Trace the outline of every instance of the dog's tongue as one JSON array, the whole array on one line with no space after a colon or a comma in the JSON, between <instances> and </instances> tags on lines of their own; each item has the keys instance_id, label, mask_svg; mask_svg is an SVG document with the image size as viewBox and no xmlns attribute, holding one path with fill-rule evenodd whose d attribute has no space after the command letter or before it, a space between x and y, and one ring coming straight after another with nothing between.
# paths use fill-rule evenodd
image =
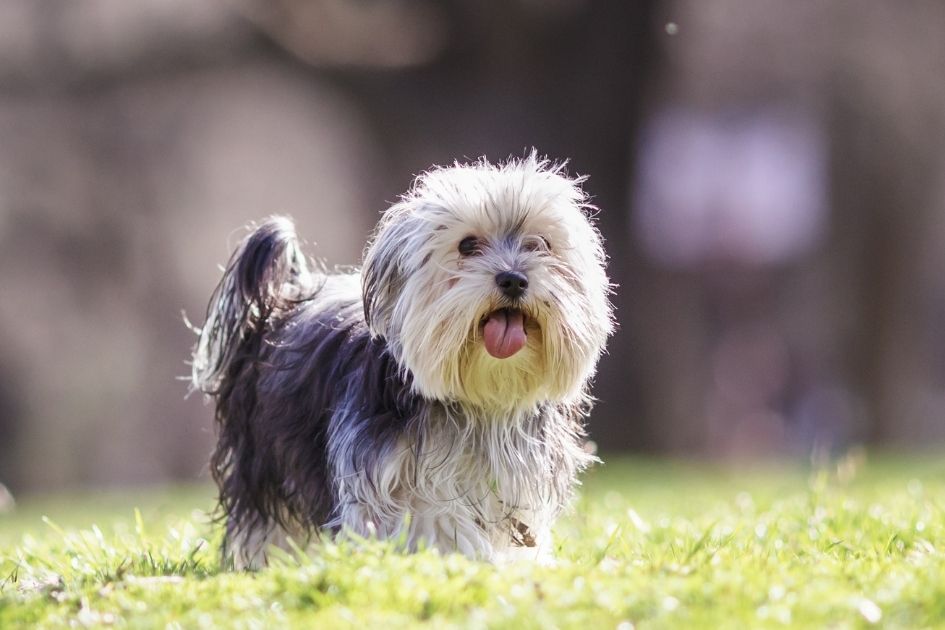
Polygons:
<instances>
[{"instance_id":1,"label":"dog's tongue","mask_svg":"<svg viewBox=\"0 0 945 630\"><path fill-rule=\"evenodd\" d=\"M522 349L526 342L526 335L524 327L524 316L522 311L513 309L500 309L491 313L484 327L484 345L489 354L496 358L503 359L509 358Z\"/></svg>"}]
</instances>

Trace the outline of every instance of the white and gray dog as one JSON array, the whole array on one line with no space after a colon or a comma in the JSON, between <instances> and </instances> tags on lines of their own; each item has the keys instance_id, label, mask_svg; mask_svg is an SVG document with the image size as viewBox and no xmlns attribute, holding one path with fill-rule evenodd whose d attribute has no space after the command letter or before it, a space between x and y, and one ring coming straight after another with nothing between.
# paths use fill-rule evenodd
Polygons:
<instances>
[{"instance_id":1,"label":"white and gray dog","mask_svg":"<svg viewBox=\"0 0 945 630\"><path fill-rule=\"evenodd\" d=\"M358 272L325 272L305 259L290 220L274 217L261 224L240 244L210 302L193 358L193 386L215 398L219 438L210 463L227 523L224 552L239 568L264 565L267 545L322 531L401 539L412 549L425 546L491 561L522 553L538 557L550 551L549 528L569 499L578 475L593 459L584 448L584 418L591 404L587 385L613 326L604 251L580 182L534 155L497 166L485 161L434 169L418 177L410 191L384 213Z\"/></svg>"}]
</instances>

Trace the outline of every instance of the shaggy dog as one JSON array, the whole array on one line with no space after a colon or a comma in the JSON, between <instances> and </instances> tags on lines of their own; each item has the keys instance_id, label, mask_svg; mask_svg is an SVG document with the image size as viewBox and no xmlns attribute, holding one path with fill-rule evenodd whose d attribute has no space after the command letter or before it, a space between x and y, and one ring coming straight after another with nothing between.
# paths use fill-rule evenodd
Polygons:
<instances>
[{"instance_id":1,"label":"shaggy dog","mask_svg":"<svg viewBox=\"0 0 945 630\"><path fill-rule=\"evenodd\" d=\"M534 155L497 166L485 161L434 169L418 177L410 191L384 213L357 272L325 272L302 255L291 221L274 217L260 224L238 247L212 297L193 357L193 386L215 399L219 438L210 463L227 523L224 554L239 567L263 566L268 545L323 531L405 540L408 548L429 547L491 561L522 552L538 557L550 551L549 529L570 498L578 474L594 459L584 449L584 418L591 406L587 385L613 326L604 251L578 178Z\"/></svg>"}]
</instances>

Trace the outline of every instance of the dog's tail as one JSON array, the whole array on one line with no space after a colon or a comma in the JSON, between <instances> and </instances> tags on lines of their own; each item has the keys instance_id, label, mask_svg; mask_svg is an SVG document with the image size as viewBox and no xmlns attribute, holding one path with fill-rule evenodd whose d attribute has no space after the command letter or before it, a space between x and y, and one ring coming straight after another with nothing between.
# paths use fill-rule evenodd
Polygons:
<instances>
[{"instance_id":1,"label":"dog's tail","mask_svg":"<svg viewBox=\"0 0 945 630\"><path fill-rule=\"evenodd\" d=\"M194 389L213 395L222 395L229 376L248 357L257 357L258 346L279 317L288 311L311 292L312 277L307 260L301 251L293 222L285 217L273 216L256 226L240 244L231 257L220 282L212 294L203 327L197 331L199 336L193 355L191 382Z\"/></svg>"}]
</instances>

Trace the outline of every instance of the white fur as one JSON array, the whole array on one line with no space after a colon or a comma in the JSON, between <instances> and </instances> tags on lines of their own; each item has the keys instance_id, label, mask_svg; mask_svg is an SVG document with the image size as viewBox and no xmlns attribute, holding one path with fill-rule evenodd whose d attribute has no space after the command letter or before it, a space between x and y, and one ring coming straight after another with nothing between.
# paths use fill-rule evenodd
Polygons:
<instances>
[{"instance_id":1,"label":"white fur","mask_svg":"<svg viewBox=\"0 0 945 630\"><path fill-rule=\"evenodd\" d=\"M399 536L405 526L410 547L426 544L480 558L496 558L518 548L508 530L519 522L528 527L536 542L535 555L547 553L550 524L564 504L576 473L592 459L583 452L565 416L553 411L544 421L561 425L538 436L535 417L540 405L580 406L587 402L587 385L613 326L601 238L587 217L590 209L577 180L533 156L498 167L485 162L433 170L419 177L413 189L386 212L365 255L365 270L383 266L398 285L371 320L371 333L385 339L401 366L412 375L414 390L423 397L456 405L452 414L424 419L426 453L417 454L413 444L402 444L373 478L356 470L337 469L342 507L334 523L364 535ZM484 349L480 321L502 303L495 274L513 270L526 274L530 282L522 307L530 321L526 346L511 358L497 360ZM467 235L479 238L483 248L479 256L462 257L456 247ZM551 461L566 461L567 470L551 470ZM556 483L555 474L567 479L563 487Z\"/></svg>"},{"instance_id":2,"label":"white fur","mask_svg":"<svg viewBox=\"0 0 945 630\"><path fill-rule=\"evenodd\" d=\"M564 438L544 443L537 441L524 418L455 418L447 416L426 418L425 449L419 453L411 444L402 443L373 475L346 468L344 456L335 460L342 508L332 524L364 536L405 539L410 550L425 546L487 560L500 560L512 554L540 559L550 555L550 525L565 504L573 476L594 459L581 450L562 416L553 412L546 420L561 425L547 434ZM563 453L566 469L552 470L548 453L553 450ZM514 530L517 524L527 527L535 547L521 545L521 533ZM568 485L557 483L566 478Z\"/></svg>"},{"instance_id":3,"label":"white fur","mask_svg":"<svg viewBox=\"0 0 945 630\"><path fill-rule=\"evenodd\" d=\"M454 401L505 414L532 411L540 401L580 402L613 326L601 238L587 218L588 207L579 180L566 178L559 169L533 157L498 167L484 162L431 171L419 177L413 190L386 213L365 256L365 268L378 264L395 265L404 285L371 325L373 334L384 337L402 366L412 374L415 391L430 399ZM483 316L495 309L501 297L494 280L497 273L511 270L525 272L530 282L523 309L540 327L529 331L527 348L507 360L494 359L483 348L479 324ZM470 234L485 240L483 255L464 259L457 251L457 243ZM536 239L548 239L550 250L525 248ZM506 241L510 226L522 225L517 240Z\"/></svg>"}]
</instances>

